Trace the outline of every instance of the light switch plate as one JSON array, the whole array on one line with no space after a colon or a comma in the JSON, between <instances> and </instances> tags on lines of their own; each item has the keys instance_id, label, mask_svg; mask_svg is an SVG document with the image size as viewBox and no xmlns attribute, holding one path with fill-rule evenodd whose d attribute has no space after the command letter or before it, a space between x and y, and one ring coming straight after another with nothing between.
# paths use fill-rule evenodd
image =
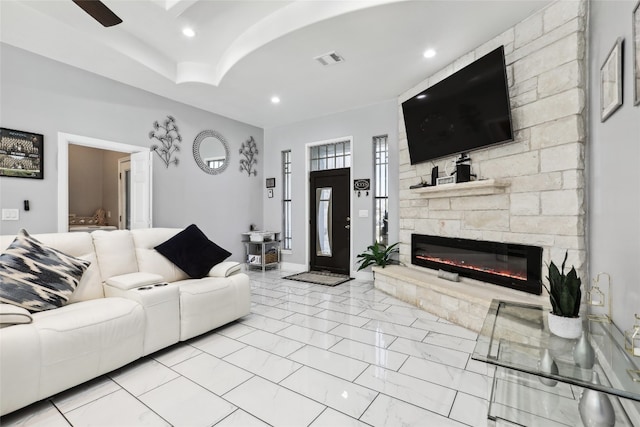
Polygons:
<instances>
[{"instance_id":1,"label":"light switch plate","mask_svg":"<svg viewBox=\"0 0 640 427\"><path fill-rule=\"evenodd\" d=\"M367 209L363 210L359 210L359 217L364 218L369 217L369 210L365 210Z\"/></svg>"},{"instance_id":2,"label":"light switch plate","mask_svg":"<svg viewBox=\"0 0 640 427\"><path fill-rule=\"evenodd\" d=\"M4 209L3 207L2 212L2 220L12 220L16 221L19 220L19 209Z\"/></svg>"}]
</instances>

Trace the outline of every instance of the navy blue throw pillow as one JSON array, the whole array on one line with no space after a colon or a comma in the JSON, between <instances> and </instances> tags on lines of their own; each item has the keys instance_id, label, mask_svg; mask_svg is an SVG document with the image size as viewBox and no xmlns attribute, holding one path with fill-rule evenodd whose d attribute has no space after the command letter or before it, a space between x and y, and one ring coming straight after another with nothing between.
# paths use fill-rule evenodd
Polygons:
<instances>
[{"instance_id":1,"label":"navy blue throw pillow","mask_svg":"<svg viewBox=\"0 0 640 427\"><path fill-rule=\"evenodd\" d=\"M206 236L196 225L192 224L185 229L166 241L155 247L156 250L185 272L192 278L201 278L207 276L211 268L229 257L231 253L209 240Z\"/></svg>"}]
</instances>

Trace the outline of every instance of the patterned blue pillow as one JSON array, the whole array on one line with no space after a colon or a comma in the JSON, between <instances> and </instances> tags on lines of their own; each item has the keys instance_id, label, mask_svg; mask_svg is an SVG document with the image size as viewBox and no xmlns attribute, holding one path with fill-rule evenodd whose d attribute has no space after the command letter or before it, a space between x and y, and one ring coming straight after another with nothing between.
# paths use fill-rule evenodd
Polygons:
<instances>
[{"instance_id":1,"label":"patterned blue pillow","mask_svg":"<svg viewBox=\"0 0 640 427\"><path fill-rule=\"evenodd\" d=\"M66 303L77 286L84 272L89 267L90 262L67 255L55 249L46 246L31 236L24 230L20 230L17 237L0 257L0 302L11 304L24 308L32 312L44 311L60 307Z\"/></svg>"}]
</instances>

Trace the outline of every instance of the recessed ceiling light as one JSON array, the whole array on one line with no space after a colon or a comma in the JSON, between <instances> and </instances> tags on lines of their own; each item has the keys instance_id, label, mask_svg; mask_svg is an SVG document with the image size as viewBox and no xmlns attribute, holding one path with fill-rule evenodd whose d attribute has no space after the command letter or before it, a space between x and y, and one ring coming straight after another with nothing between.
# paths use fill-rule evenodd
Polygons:
<instances>
[{"instance_id":1,"label":"recessed ceiling light","mask_svg":"<svg viewBox=\"0 0 640 427\"><path fill-rule=\"evenodd\" d=\"M415 97L418 99L422 99L426 97L426 94L420 94Z\"/></svg>"},{"instance_id":2,"label":"recessed ceiling light","mask_svg":"<svg viewBox=\"0 0 640 427\"><path fill-rule=\"evenodd\" d=\"M183 35L184 35L187 37L191 38L195 36L195 32L192 28L188 27L184 27L182 31Z\"/></svg>"},{"instance_id":3,"label":"recessed ceiling light","mask_svg":"<svg viewBox=\"0 0 640 427\"><path fill-rule=\"evenodd\" d=\"M426 58L431 58L435 56L436 55L436 51L433 49L426 49L428 50L424 51L423 56Z\"/></svg>"},{"instance_id":4,"label":"recessed ceiling light","mask_svg":"<svg viewBox=\"0 0 640 427\"><path fill-rule=\"evenodd\" d=\"M276 96L274 96L271 98L271 102L274 104L276 104L280 103L280 98Z\"/></svg>"}]
</instances>

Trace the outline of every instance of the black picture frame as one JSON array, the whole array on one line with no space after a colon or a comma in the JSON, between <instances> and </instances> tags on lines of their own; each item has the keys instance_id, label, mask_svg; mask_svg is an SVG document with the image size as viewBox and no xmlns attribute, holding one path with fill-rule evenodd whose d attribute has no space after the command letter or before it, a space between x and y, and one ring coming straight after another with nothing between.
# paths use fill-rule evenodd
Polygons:
<instances>
[{"instance_id":1,"label":"black picture frame","mask_svg":"<svg viewBox=\"0 0 640 427\"><path fill-rule=\"evenodd\" d=\"M640 105L640 0L632 11L632 36L633 38L632 43L633 65L634 99L634 106Z\"/></svg>"},{"instance_id":2,"label":"black picture frame","mask_svg":"<svg viewBox=\"0 0 640 427\"><path fill-rule=\"evenodd\" d=\"M276 178L266 178L266 188L275 188L276 184Z\"/></svg>"},{"instance_id":3,"label":"black picture frame","mask_svg":"<svg viewBox=\"0 0 640 427\"><path fill-rule=\"evenodd\" d=\"M618 109L623 105L623 82L622 78L623 58L623 38L618 38L608 54L600 70L600 84L601 122L605 121Z\"/></svg>"},{"instance_id":4,"label":"black picture frame","mask_svg":"<svg viewBox=\"0 0 640 427\"><path fill-rule=\"evenodd\" d=\"M39 179L44 179L44 136L40 134L0 127L0 177L9 177Z\"/></svg>"}]
</instances>

